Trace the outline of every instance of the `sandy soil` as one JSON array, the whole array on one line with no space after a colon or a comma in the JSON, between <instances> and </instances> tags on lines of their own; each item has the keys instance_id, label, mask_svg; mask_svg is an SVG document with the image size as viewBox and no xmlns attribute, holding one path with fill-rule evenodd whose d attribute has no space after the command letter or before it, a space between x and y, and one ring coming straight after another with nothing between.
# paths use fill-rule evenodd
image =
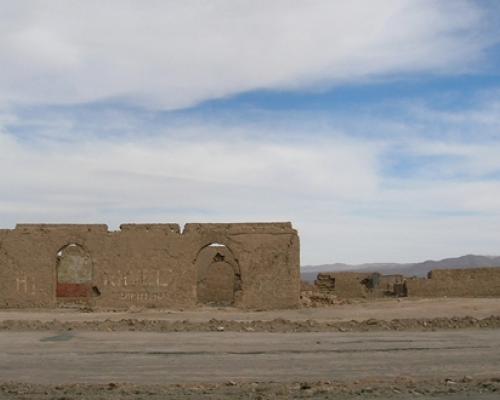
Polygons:
<instances>
[{"instance_id":1,"label":"sandy soil","mask_svg":"<svg viewBox=\"0 0 500 400\"><path fill-rule=\"evenodd\" d=\"M185 311L132 309L126 312L100 311L89 312L71 309L43 310L4 310L0 312L0 330L79 330L102 331L138 331L167 332L190 331L281 332L331 332L402 330L425 330L479 328L500 328L500 299L448 299L393 299L370 302L362 302L319 308L304 308L292 310L263 311L246 312L229 308L216 309L210 308Z\"/></svg>"},{"instance_id":2,"label":"sandy soil","mask_svg":"<svg viewBox=\"0 0 500 400\"><path fill-rule=\"evenodd\" d=\"M385 320L371 319L360 321L328 321L306 320L288 320L279 318L271 320L240 321L212 319L208 321L195 322L187 320L162 320L127 318L118 320L114 319L83 321L60 321L55 319L50 321L28 320L5 320L0 322L0 331L110 331L179 332L213 332L217 331L236 332L270 332L281 333L288 332L292 333L303 332L364 332L387 331L430 331L456 329L500 329L500 316L491 316L481 319L470 317L403 319Z\"/></svg>"},{"instance_id":3,"label":"sandy soil","mask_svg":"<svg viewBox=\"0 0 500 400\"><path fill-rule=\"evenodd\" d=\"M76 384L66 385L40 385L12 383L8 384L0 384L0 399L46 400L50 399L67 400L74 399L81 400L85 399L94 400L100 399L111 400L123 399L152 400L191 400L195 399L210 400L250 399L255 400L320 399L381 399L404 400L416 399L425 400L498 400L500 391L499 379L470 379L466 377L461 379L416 381L412 379L398 379L390 381L365 380L352 383L341 383L332 381L281 383L266 382L244 383L228 382L220 384L172 385L142 385L109 383L101 385Z\"/></svg>"},{"instance_id":4,"label":"sandy soil","mask_svg":"<svg viewBox=\"0 0 500 400\"><path fill-rule=\"evenodd\" d=\"M210 307L194 310L167 310L131 308L127 311L101 311L85 312L69 309L45 310L41 309L29 310L0 310L0 321L11 320L27 320L50 321L56 319L60 321L83 321L128 319L177 321L188 320L192 322L199 322L208 321L212 319L238 321L246 321L282 319L293 321L313 320L318 321L342 321L376 319L380 320L433 318L446 317L462 317L471 316L479 319L494 315L500 315L500 298L443 298L425 299L402 298L398 299L383 299L375 301L362 301L322 308L303 308L291 310L256 311L243 311L232 308L214 308Z\"/></svg>"},{"instance_id":5,"label":"sandy soil","mask_svg":"<svg viewBox=\"0 0 500 400\"><path fill-rule=\"evenodd\" d=\"M362 301L328 307L290 310L244 312L236 309L162 310L144 310L133 308L127 311L62 309L56 310L0 310L0 399L224 399L366 399L373 398L403 400L413 399L490 400L500 398L500 299L444 299L387 299L370 302Z\"/></svg>"}]
</instances>

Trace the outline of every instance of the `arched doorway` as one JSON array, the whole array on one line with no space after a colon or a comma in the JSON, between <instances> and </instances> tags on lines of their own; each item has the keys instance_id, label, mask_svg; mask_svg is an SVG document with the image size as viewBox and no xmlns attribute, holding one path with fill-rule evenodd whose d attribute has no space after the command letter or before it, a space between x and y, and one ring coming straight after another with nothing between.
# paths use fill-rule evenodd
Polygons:
<instances>
[{"instance_id":1,"label":"arched doorway","mask_svg":"<svg viewBox=\"0 0 500 400\"><path fill-rule=\"evenodd\" d=\"M77 244L68 244L57 253L56 272L57 276L56 289L56 294L57 298L68 298L79 299L91 297L92 274L92 261L90 256L84 248Z\"/></svg>"},{"instance_id":2,"label":"arched doorway","mask_svg":"<svg viewBox=\"0 0 500 400\"><path fill-rule=\"evenodd\" d=\"M197 283L197 302L201 304L217 306L229 306L234 304L241 291L241 277L238 263L230 249L224 245L219 243L212 243L201 250L196 259Z\"/></svg>"}]
</instances>

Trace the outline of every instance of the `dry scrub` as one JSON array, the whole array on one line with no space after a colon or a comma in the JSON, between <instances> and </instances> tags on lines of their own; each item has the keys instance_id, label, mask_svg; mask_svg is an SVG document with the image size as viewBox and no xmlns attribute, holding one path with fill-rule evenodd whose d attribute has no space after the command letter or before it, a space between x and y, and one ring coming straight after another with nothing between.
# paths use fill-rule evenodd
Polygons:
<instances>
[{"instance_id":1,"label":"dry scrub","mask_svg":"<svg viewBox=\"0 0 500 400\"><path fill-rule=\"evenodd\" d=\"M204 332L219 331L242 332L354 332L381 331L399 331L410 330L427 331L451 329L472 329L485 328L496 329L500 328L500 316L491 316L481 319L470 317L436 318L430 319L398 319L388 320L370 319L362 321L320 321L312 320L292 321L284 319L245 321L223 320L214 319L200 322L186 320L178 321L131 319L92 321L57 321L4 320L0 322L0 331L62 331L67 330L90 331L134 331L157 332Z\"/></svg>"},{"instance_id":2,"label":"dry scrub","mask_svg":"<svg viewBox=\"0 0 500 400\"><path fill-rule=\"evenodd\" d=\"M405 377L392 380L368 380L349 382L323 381L319 382L299 382L289 383L257 382L249 383L230 381L221 384L157 385L142 385L111 383L100 385L89 384L39 385L19 383L10 383L0 384L0 399L73 399L146 399L150 400L169 399L269 399L277 400L284 399L361 399L384 398L382 399L445 398L449 395L460 394L476 397L494 399L500 392L500 377L492 377L480 379L469 377L460 377L441 380L428 380L416 381Z\"/></svg>"}]
</instances>

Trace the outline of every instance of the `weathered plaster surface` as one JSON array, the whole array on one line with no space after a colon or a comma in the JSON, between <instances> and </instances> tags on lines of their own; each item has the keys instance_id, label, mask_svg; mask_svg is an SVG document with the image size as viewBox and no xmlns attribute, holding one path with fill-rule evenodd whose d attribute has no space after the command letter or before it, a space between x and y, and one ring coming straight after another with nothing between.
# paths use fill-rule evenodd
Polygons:
<instances>
[{"instance_id":1,"label":"weathered plaster surface","mask_svg":"<svg viewBox=\"0 0 500 400\"><path fill-rule=\"evenodd\" d=\"M203 265L202 258L212 251L210 245L216 243L221 245L229 255L225 259L235 271L233 305L241 308L262 309L298 307L300 286L299 251L299 237L290 223L244 223L240 224L187 224L182 232L178 224L123 224L118 231L108 231L107 225L82 225L22 224L11 230L0 230L0 307L55 307L67 300L57 296L58 266L61 250L72 244L77 245L89 259L92 265L92 275L89 298L77 299L92 306L108 308L125 308L135 305L149 307L182 308L196 307L198 303L198 273L207 273L208 265ZM213 264L214 260L209 256L205 263ZM219 263L213 271L223 269Z\"/></svg>"}]
</instances>

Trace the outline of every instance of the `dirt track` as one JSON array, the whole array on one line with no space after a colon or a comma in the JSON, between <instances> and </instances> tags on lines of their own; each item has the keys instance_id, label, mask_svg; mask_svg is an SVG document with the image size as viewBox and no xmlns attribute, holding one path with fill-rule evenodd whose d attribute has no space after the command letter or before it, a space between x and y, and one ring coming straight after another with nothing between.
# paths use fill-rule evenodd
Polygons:
<instances>
[{"instance_id":1,"label":"dirt track","mask_svg":"<svg viewBox=\"0 0 500 400\"><path fill-rule=\"evenodd\" d=\"M93 390L96 397L102 396L102 385L108 385L107 395L142 393L147 398L146 393L170 395L174 398L191 393L212 394L218 398L222 396L246 398L243 394L265 392L272 398L286 398L285 394L296 393L299 397L315 394L339 394L344 391L353 395L361 393L382 396L419 393L436 395L458 392L493 393L500 389L500 330L463 331L441 332L327 333L241 333L215 332L211 333L85 332L3 332L0 336L0 375L3 382L16 381L17 384L4 385L2 390L14 392L40 390L49 392L67 390L72 397L80 391L86 399ZM91 384L85 390L76 384Z\"/></svg>"},{"instance_id":2,"label":"dirt track","mask_svg":"<svg viewBox=\"0 0 500 400\"><path fill-rule=\"evenodd\" d=\"M326 308L263 312L244 312L228 309L220 310L208 309L195 311L133 310L126 312L86 312L67 310L0 311L0 399L150 399L249 399L328 398L351 399L356 398L486 400L498 399L500 389L500 299L454 299L410 300L406 299L344 305Z\"/></svg>"},{"instance_id":3,"label":"dirt track","mask_svg":"<svg viewBox=\"0 0 500 400\"><path fill-rule=\"evenodd\" d=\"M140 384L187 383L212 383L233 380L246 382L271 380L277 382L292 382L299 377L307 381L328 380L350 381L360 379L391 379L402 376L424 379L471 376L476 378L496 376L500 377L500 330L483 330L477 331L329 333L263 333L205 332L162 333L142 332L3 332L0 336L0 369L3 382L13 380L45 384L126 382Z\"/></svg>"}]
</instances>

